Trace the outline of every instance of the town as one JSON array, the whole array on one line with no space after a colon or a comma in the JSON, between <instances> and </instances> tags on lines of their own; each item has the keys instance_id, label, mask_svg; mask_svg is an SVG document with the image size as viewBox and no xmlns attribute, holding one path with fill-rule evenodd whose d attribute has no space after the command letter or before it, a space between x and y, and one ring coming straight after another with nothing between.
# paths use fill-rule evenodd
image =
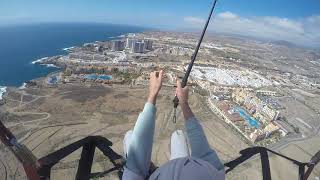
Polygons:
<instances>
[{"instance_id":1,"label":"town","mask_svg":"<svg viewBox=\"0 0 320 180\"><path fill-rule=\"evenodd\" d=\"M228 39L217 39L213 40L209 38L202 46L199 57L191 75L190 84L194 84L202 90L203 96L207 98L207 105L218 117L240 134L249 143L265 146L275 144L285 137L294 137L299 134L306 136L312 134L316 118L297 117L293 119L290 111L297 111L290 102L286 102L290 95L298 103L302 103L297 96L305 95L316 96L303 90L315 91L320 89L319 75L318 71L308 74L304 73L304 66L293 65L291 70L282 71L278 69L284 64L274 63L280 50L287 48L263 42L254 47L251 41L246 42L252 50L242 49L235 43L231 45L227 43ZM151 32L153 33L130 34L119 37L115 40L87 43L80 47L67 48L68 54L44 58L35 63L48 64L64 68L65 70L49 76L45 82L46 86L54 86L60 83L93 83L114 84L147 85L149 71L163 68L166 72L167 86L174 86L177 78L181 78L188 65L188 61L192 55L194 45L196 41L196 36L188 34L180 34L161 32ZM253 51L258 49L265 49L265 54L274 53L273 59L266 60L261 63L264 57L259 61ZM298 68L302 73L293 73ZM278 58L285 59L282 54ZM313 58L309 63L316 62ZM248 54L245 58L243 54Z\"/></svg>"},{"instance_id":2,"label":"town","mask_svg":"<svg viewBox=\"0 0 320 180\"><path fill-rule=\"evenodd\" d=\"M42 157L87 136L102 136L113 142L112 149L119 154L123 153L123 138L125 133L132 129L147 97L150 72L162 69L165 73L162 86L157 103L156 129L154 139L152 162L158 165L166 163L170 156L169 152L171 134L177 129L184 129L184 121L180 106L174 111L172 102L177 79L183 78L195 48L199 34L193 33L153 31L154 32L132 33L63 49L64 53L49 57L44 57L32 62L31 66L46 66L57 69L46 76L26 81L21 87L0 87L0 119L17 136L17 140L27 146L36 157ZM290 47L274 42L216 34L208 34L204 39L188 81L190 105L203 128L210 146L214 148L221 160L226 163L240 156L238 152L249 147L262 146L307 162L313 154L308 153L318 151L316 144L319 142L320 92L320 55L314 50ZM80 152L76 150L74 154L60 162L52 169L51 175L57 179L75 179ZM14 179L26 179L24 170L12 153L7 148L1 148L1 161L7 163L0 171L8 173L7 177ZM227 174L227 179L256 179L261 177L261 159L253 157L246 165ZM294 179L296 171L292 171L292 165L270 156L271 167L275 175L281 177L284 171L289 178L279 179ZM99 150L95 156L92 171L96 172L111 168L111 164ZM114 174L110 174L106 179L116 179ZM172 121L176 117L176 124Z\"/></svg>"}]
</instances>

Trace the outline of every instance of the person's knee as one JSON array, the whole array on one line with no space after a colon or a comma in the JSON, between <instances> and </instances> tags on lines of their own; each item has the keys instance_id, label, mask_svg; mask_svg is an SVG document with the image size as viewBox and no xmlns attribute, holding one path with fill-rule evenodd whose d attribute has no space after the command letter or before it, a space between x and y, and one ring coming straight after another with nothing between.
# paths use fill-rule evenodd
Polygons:
<instances>
[{"instance_id":1,"label":"person's knee","mask_svg":"<svg viewBox=\"0 0 320 180\"><path fill-rule=\"evenodd\" d=\"M123 149L124 153L123 151L125 157L127 157L129 149L129 147L131 143L131 139L133 132L133 130L128 130L130 131L127 131L124 137L123 144Z\"/></svg>"},{"instance_id":2,"label":"person's knee","mask_svg":"<svg viewBox=\"0 0 320 180\"><path fill-rule=\"evenodd\" d=\"M174 138L184 136L183 131L181 130L177 130L173 132L171 136L171 138Z\"/></svg>"},{"instance_id":3,"label":"person's knee","mask_svg":"<svg viewBox=\"0 0 320 180\"><path fill-rule=\"evenodd\" d=\"M189 154L188 148L187 141L182 130L177 130L173 132L171 136L171 160L174 159L188 156Z\"/></svg>"},{"instance_id":4,"label":"person's knee","mask_svg":"<svg viewBox=\"0 0 320 180\"><path fill-rule=\"evenodd\" d=\"M132 128L131 130L127 131L124 138L127 139L125 138L131 137L131 136L133 132Z\"/></svg>"}]
</instances>

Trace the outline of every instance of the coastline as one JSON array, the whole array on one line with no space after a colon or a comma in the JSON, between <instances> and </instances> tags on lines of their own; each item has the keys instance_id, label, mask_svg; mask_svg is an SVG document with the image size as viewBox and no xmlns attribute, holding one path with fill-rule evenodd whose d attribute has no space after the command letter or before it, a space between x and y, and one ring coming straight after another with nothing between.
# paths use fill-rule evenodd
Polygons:
<instances>
[{"instance_id":1,"label":"coastline","mask_svg":"<svg viewBox=\"0 0 320 180\"><path fill-rule=\"evenodd\" d=\"M29 62L30 64L35 65L45 66L47 68L57 68L54 71L44 75L35 78L31 78L26 80L19 85L13 85L15 86L7 85L1 85L0 83L0 88L2 88L1 94L2 98L5 94L5 92L8 92L7 88L13 88L21 90L25 89L29 87L30 83L32 84L33 81L37 81L40 79L46 78L55 73L59 72L67 67L65 65L60 63L56 63L56 59L58 59L65 56L65 53L55 55L51 56L46 56ZM133 36L131 35L135 32L128 32L126 33L114 36L110 36L105 39L89 42L90 43L94 43L106 41L111 41L114 39L123 38ZM77 45L61 48L60 50L64 51L68 54L73 52L74 49L80 48L86 44L88 43L83 43ZM93 61L93 64L98 63Z\"/></svg>"},{"instance_id":2,"label":"coastline","mask_svg":"<svg viewBox=\"0 0 320 180\"><path fill-rule=\"evenodd\" d=\"M5 86L0 86L0 100L2 100L4 95L7 91L7 87Z\"/></svg>"},{"instance_id":3,"label":"coastline","mask_svg":"<svg viewBox=\"0 0 320 180\"><path fill-rule=\"evenodd\" d=\"M63 67L52 63L48 63L45 61L48 61L53 58L64 56L60 54L60 55L42 57L42 58L29 62L33 65L39 64L37 65L45 66L48 68L57 68L57 70L47 74L43 76L32 79L30 79L24 82L19 86L1 86L0 84L0 100L4 99L3 98L3 97L7 91L7 88L15 88L21 90L26 89L28 86L28 82L31 81L36 81L39 79L45 78L51 75L60 71L65 67ZM70 47L62 48L62 50L67 52L70 53L74 48L81 47L79 46L72 46ZM121 35L117 37L123 37L127 35L125 34ZM109 37L109 39L112 39L112 37Z\"/></svg>"},{"instance_id":4,"label":"coastline","mask_svg":"<svg viewBox=\"0 0 320 180\"><path fill-rule=\"evenodd\" d=\"M62 68L58 66L57 66L54 64L50 64L44 63L45 61L53 57L55 56L53 56L51 57L44 57L31 62L31 64L35 65L36 64L42 65L43 66L57 68ZM67 50L65 51L70 51L68 50L73 48L75 47L71 47L69 48L63 48L65 49L69 49Z\"/></svg>"},{"instance_id":5,"label":"coastline","mask_svg":"<svg viewBox=\"0 0 320 180\"><path fill-rule=\"evenodd\" d=\"M27 83L25 82L17 89L21 90L25 89L27 87Z\"/></svg>"},{"instance_id":6,"label":"coastline","mask_svg":"<svg viewBox=\"0 0 320 180\"><path fill-rule=\"evenodd\" d=\"M1 75L0 86L6 86L19 88L26 81L45 76L49 73L58 70L58 68L64 68L63 64L47 63L40 63L46 58L58 55L65 55L69 52L73 52L73 48L80 47L85 43L90 42L102 42L111 40L125 34L132 33L137 33L145 31L148 28L141 27L116 25L105 23L92 23L56 23L21 25L21 27L8 27L8 31L3 32L3 41L1 41L0 46L2 50L1 57L3 59L0 63L0 73ZM16 41L12 41L12 43L5 43L15 37L21 37ZM26 44L32 44L34 40L38 41L32 45L34 46L26 46Z\"/></svg>"},{"instance_id":7,"label":"coastline","mask_svg":"<svg viewBox=\"0 0 320 180\"><path fill-rule=\"evenodd\" d=\"M74 49L76 46L73 46L65 48L61 49L64 51L70 52L70 50Z\"/></svg>"},{"instance_id":8,"label":"coastline","mask_svg":"<svg viewBox=\"0 0 320 180\"><path fill-rule=\"evenodd\" d=\"M43 66L45 66L49 68L57 68L58 70L58 71L66 67L60 64L56 64L55 65L54 60L52 64L52 60L65 56L61 54L59 55L52 56L48 57L49 56L45 57L32 61L31 64L37 64ZM68 52L66 53L71 53L73 49L79 48L88 43L83 43L83 44L75 46L73 46L62 48L62 50ZM108 37L106 41L110 41L113 39L119 38L123 38L131 34L132 33L127 33L117 36L112 36ZM52 73L50 73L45 76L42 77L46 77L50 75ZM89 43L93 43L95 42L91 42ZM24 81L23 85L25 83ZM23 86L24 85L20 86L23 87ZM99 41L94 41L97 42ZM94 63L93 61L92 63ZM41 78L40 76L39 78ZM31 80L33 80L32 78Z\"/></svg>"},{"instance_id":9,"label":"coastline","mask_svg":"<svg viewBox=\"0 0 320 180\"><path fill-rule=\"evenodd\" d=\"M31 62L31 64L36 64L40 63L49 58L50 57L45 57L41 58Z\"/></svg>"},{"instance_id":10,"label":"coastline","mask_svg":"<svg viewBox=\"0 0 320 180\"><path fill-rule=\"evenodd\" d=\"M8 92L7 88L12 88L22 90L28 88L34 81L38 81L41 79L46 78L58 72L60 72L66 67L61 64L57 63L57 65L54 60L64 56L63 54L57 54L59 55L49 56L43 57L30 62L30 64L35 65L45 66L48 68L57 68L57 70L49 73L45 75L27 80L24 82L19 86L1 86L0 84L1 92L1 97L0 101L2 99L6 92ZM87 43L85 43L75 46L66 47L61 49L62 50L68 52L66 53L71 53L73 49L79 48L85 44ZM112 39L119 38L123 38L132 33L127 33L118 36L110 37L109 36L107 41L111 41ZM99 41L94 41L97 42ZM94 42L89 42L92 43Z\"/></svg>"}]
</instances>

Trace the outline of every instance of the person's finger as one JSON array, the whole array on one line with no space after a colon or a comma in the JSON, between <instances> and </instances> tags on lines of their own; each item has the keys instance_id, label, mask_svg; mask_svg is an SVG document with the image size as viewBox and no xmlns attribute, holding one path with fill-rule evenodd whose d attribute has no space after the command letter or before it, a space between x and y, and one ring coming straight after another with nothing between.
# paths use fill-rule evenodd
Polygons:
<instances>
[{"instance_id":1,"label":"person's finger","mask_svg":"<svg viewBox=\"0 0 320 180\"><path fill-rule=\"evenodd\" d=\"M181 89L181 84L179 80L177 80L177 89Z\"/></svg>"},{"instance_id":2,"label":"person's finger","mask_svg":"<svg viewBox=\"0 0 320 180\"><path fill-rule=\"evenodd\" d=\"M154 73L156 78L160 77L159 76L159 71L155 71Z\"/></svg>"},{"instance_id":3,"label":"person's finger","mask_svg":"<svg viewBox=\"0 0 320 180\"><path fill-rule=\"evenodd\" d=\"M184 88L181 89L187 90L188 88L187 84Z\"/></svg>"},{"instance_id":4,"label":"person's finger","mask_svg":"<svg viewBox=\"0 0 320 180\"><path fill-rule=\"evenodd\" d=\"M184 94L188 95L189 94L189 90L187 89L185 89L183 90Z\"/></svg>"},{"instance_id":5,"label":"person's finger","mask_svg":"<svg viewBox=\"0 0 320 180\"><path fill-rule=\"evenodd\" d=\"M159 72L159 76L158 76L161 80L163 77L163 70L160 70Z\"/></svg>"},{"instance_id":6,"label":"person's finger","mask_svg":"<svg viewBox=\"0 0 320 180\"><path fill-rule=\"evenodd\" d=\"M175 96L179 97L180 95L180 94L178 90L177 88L174 93L174 97Z\"/></svg>"}]
</instances>

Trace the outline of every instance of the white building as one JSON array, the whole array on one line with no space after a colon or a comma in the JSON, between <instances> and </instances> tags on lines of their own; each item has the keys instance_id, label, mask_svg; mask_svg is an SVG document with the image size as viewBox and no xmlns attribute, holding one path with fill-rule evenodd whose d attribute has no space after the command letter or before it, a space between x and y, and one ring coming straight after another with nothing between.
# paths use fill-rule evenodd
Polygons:
<instances>
[{"instance_id":1,"label":"white building","mask_svg":"<svg viewBox=\"0 0 320 180\"><path fill-rule=\"evenodd\" d=\"M249 135L249 137L251 140L251 141L255 143L255 142L265 139L266 135L267 134L263 131L259 129L257 129Z\"/></svg>"},{"instance_id":2,"label":"white building","mask_svg":"<svg viewBox=\"0 0 320 180\"><path fill-rule=\"evenodd\" d=\"M126 41L126 48L128 49L132 49L132 48L137 41L138 43L138 40L137 39L133 39L127 38Z\"/></svg>"},{"instance_id":3,"label":"white building","mask_svg":"<svg viewBox=\"0 0 320 180\"><path fill-rule=\"evenodd\" d=\"M269 96L277 96L277 92L273 91L263 90L258 90L257 93L258 94Z\"/></svg>"},{"instance_id":4,"label":"white building","mask_svg":"<svg viewBox=\"0 0 320 180\"><path fill-rule=\"evenodd\" d=\"M269 136L273 134L279 130L280 129L276 124L270 123L264 128L264 132L266 132L266 136Z\"/></svg>"}]
</instances>

